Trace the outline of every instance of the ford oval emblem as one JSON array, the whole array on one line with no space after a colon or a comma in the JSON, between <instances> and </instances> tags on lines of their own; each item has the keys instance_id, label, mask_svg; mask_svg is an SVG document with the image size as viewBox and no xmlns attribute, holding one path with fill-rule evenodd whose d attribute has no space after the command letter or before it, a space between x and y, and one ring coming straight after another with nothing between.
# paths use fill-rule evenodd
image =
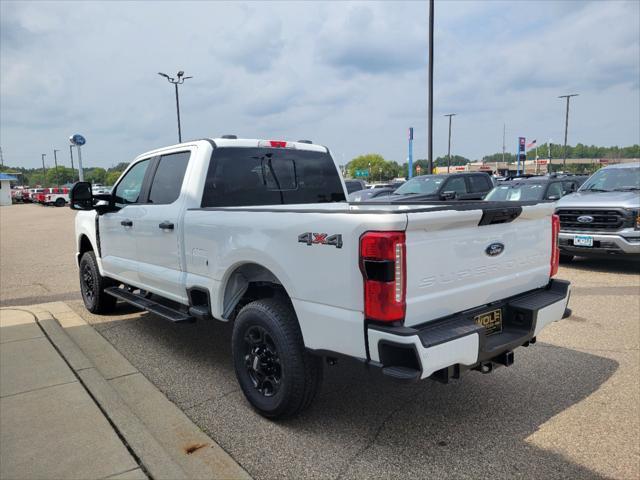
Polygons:
<instances>
[{"instance_id":1,"label":"ford oval emblem","mask_svg":"<svg viewBox=\"0 0 640 480\"><path fill-rule=\"evenodd\" d=\"M577 217L577 221L581 223L591 223L595 220L594 219L592 216L586 215L581 216Z\"/></svg>"},{"instance_id":2,"label":"ford oval emblem","mask_svg":"<svg viewBox=\"0 0 640 480\"><path fill-rule=\"evenodd\" d=\"M485 253L489 256L495 256L499 255L503 252L505 247L504 244L497 242L491 244L485 249Z\"/></svg>"}]
</instances>

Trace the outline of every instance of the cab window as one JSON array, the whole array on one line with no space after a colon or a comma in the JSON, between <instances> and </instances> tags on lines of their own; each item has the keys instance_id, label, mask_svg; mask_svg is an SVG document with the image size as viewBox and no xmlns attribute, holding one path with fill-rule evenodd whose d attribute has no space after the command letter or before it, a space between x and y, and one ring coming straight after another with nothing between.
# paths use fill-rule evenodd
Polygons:
<instances>
[{"instance_id":1,"label":"cab window","mask_svg":"<svg viewBox=\"0 0 640 480\"><path fill-rule=\"evenodd\" d=\"M465 180L464 177L456 177L448 180L443 188L442 192L447 192L452 191L457 193L455 194L465 194L467 193Z\"/></svg>"},{"instance_id":2,"label":"cab window","mask_svg":"<svg viewBox=\"0 0 640 480\"><path fill-rule=\"evenodd\" d=\"M144 179L150 160L146 159L133 166L125 175L114 189L113 195L116 206L121 208L129 204L138 203Z\"/></svg>"},{"instance_id":3,"label":"cab window","mask_svg":"<svg viewBox=\"0 0 640 480\"><path fill-rule=\"evenodd\" d=\"M154 204L170 204L177 200L179 196L183 182L190 155L190 152L180 152L164 155L160 159L151 186L148 202Z\"/></svg>"}]
</instances>

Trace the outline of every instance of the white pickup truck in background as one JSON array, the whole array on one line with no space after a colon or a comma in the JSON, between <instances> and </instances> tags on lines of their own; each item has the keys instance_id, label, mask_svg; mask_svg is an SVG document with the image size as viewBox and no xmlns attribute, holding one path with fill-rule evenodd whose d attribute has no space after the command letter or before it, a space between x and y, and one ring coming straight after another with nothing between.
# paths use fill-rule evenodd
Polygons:
<instances>
[{"instance_id":1,"label":"white pickup truck in background","mask_svg":"<svg viewBox=\"0 0 640 480\"><path fill-rule=\"evenodd\" d=\"M80 211L76 218L77 252L82 295L87 309L96 314L114 309L118 298L172 321L233 321L232 350L236 376L247 399L258 412L272 419L296 414L311 404L322 380L323 358L352 357L394 379L409 381L430 378L445 382L472 368L485 373L500 365L512 365L514 348L534 343L541 329L566 315L570 283L552 279L558 268L558 222L551 203L440 202L424 203L347 203L344 182L327 148L304 141L295 142L239 139L229 136L189 142L145 153L134 160L107 195L93 195L89 183L76 183L71 191L70 207Z\"/></svg>"}]
</instances>

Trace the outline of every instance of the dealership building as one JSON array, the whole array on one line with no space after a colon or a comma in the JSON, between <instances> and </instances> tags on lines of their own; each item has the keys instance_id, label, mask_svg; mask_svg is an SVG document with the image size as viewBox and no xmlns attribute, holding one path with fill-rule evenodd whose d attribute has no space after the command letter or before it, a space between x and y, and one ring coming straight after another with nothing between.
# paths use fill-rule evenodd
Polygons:
<instances>
[{"instance_id":1,"label":"dealership building","mask_svg":"<svg viewBox=\"0 0 640 480\"><path fill-rule=\"evenodd\" d=\"M4 173L0 173L0 206L6 206L12 204L11 193L11 182L16 182L17 178L13 176Z\"/></svg>"}]
</instances>

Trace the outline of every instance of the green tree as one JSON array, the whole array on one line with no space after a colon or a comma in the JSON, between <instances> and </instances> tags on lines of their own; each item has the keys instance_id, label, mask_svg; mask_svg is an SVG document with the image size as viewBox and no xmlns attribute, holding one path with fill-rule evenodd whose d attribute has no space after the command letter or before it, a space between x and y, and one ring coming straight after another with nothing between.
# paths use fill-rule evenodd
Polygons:
<instances>
[{"instance_id":1,"label":"green tree","mask_svg":"<svg viewBox=\"0 0 640 480\"><path fill-rule=\"evenodd\" d=\"M122 173L122 171L118 171L114 170L113 171L109 171L106 176L105 184L108 186L113 186L118 179Z\"/></svg>"},{"instance_id":2,"label":"green tree","mask_svg":"<svg viewBox=\"0 0 640 480\"><path fill-rule=\"evenodd\" d=\"M96 167L92 168L84 168L84 180L93 184L104 184L106 181L106 175L107 173L105 169L100 167Z\"/></svg>"},{"instance_id":3,"label":"green tree","mask_svg":"<svg viewBox=\"0 0 640 480\"><path fill-rule=\"evenodd\" d=\"M386 180L390 180L398 176L398 175L402 168L395 162L387 161L379 154L365 154L352 159L346 166L347 173L349 177L355 178L355 174L356 170L366 170L370 174L368 178L369 181Z\"/></svg>"},{"instance_id":4,"label":"green tree","mask_svg":"<svg viewBox=\"0 0 640 480\"><path fill-rule=\"evenodd\" d=\"M493 154L484 156L482 159L483 162L488 163L502 162L503 156L502 152L498 152ZM516 155L511 153L505 152L504 158L507 163L513 163L517 161Z\"/></svg>"},{"instance_id":5,"label":"green tree","mask_svg":"<svg viewBox=\"0 0 640 480\"><path fill-rule=\"evenodd\" d=\"M128 167L129 163L130 162L121 162L116 165L108 169L107 168L107 172L117 171L121 172L125 170Z\"/></svg>"},{"instance_id":6,"label":"green tree","mask_svg":"<svg viewBox=\"0 0 640 480\"><path fill-rule=\"evenodd\" d=\"M76 171L66 167L58 166L57 171L55 167L53 168L49 168L46 172L46 182L45 182L47 186L56 186L74 182L77 178L77 174Z\"/></svg>"}]
</instances>

